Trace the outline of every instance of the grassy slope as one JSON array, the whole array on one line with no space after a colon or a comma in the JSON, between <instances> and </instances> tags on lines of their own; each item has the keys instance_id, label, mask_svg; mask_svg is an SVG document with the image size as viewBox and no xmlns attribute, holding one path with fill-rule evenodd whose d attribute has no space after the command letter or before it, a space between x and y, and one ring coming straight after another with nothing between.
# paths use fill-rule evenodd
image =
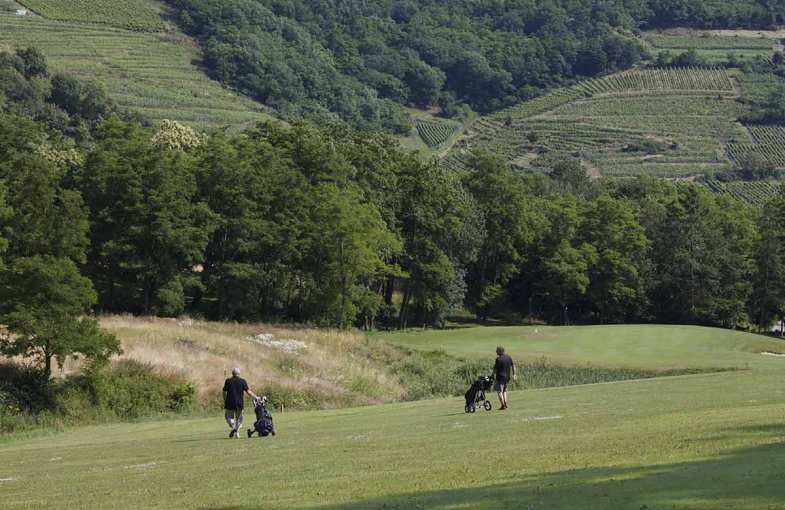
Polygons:
<instances>
[{"instance_id":1,"label":"grassy slope","mask_svg":"<svg viewBox=\"0 0 785 510\"><path fill-rule=\"evenodd\" d=\"M569 337L598 345L583 350L593 356L612 355L620 342L641 352L639 344L676 337L642 357L653 365L671 364L679 349L684 360L716 363L738 351L737 365L749 362L753 369L737 372L520 392L513 393L511 411L464 415L460 398L333 411L276 415L280 436L270 440L226 440L220 418L80 428L57 436L9 442L0 449L0 506L7 508L71 507L156 508L437 508L726 509L785 508L785 486L780 482L785 462L783 360L754 355L756 348L776 348L780 343L742 334L694 328L610 328L596 328L584 334L575 328L548 331L553 352L563 349L576 359L583 356L568 346ZM519 336L523 329L447 332L463 339L450 344L455 352L471 352L480 348L465 346L476 334L480 347ZM403 340L430 347L434 336L425 334Z\"/></svg>"},{"instance_id":2,"label":"grassy slope","mask_svg":"<svg viewBox=\"0 0 785 510\"><path fill-rule=\"evenodd\" d=\"M144 113L154 120L172 119L200 127L213 127L246 123L269 118L260 105L228 90L208 78L194 63L199 57L199 49L192 40L176 32L137 32L116 27L70 21L55 21L36 16L23 17L0 14L0 46L37 46L45 53L53 70L70 73L105 83L111 97L121 106Z\"/></svg>"},{"instance_id":3,"label":"grassy slope","mask_svg":"<svg viewBox=\"0 0 785 510\"><path fill-rule=\"evenodd\" d=\"M370 360L364 355L370 347L366 343L366 338L359 334L329 330L279 328L267 325L203 322L199 321L134 318L121 316L102 318L102 326L118 336L124 351L122 357L154 365L164 373L174 371L195 383L202 403L220 401L219 390L233 366L242 367L244 376L254 388L260 391L276 391L286 390L316 394L323 407L337 407L400 400L404 392L398 381L387 373L381 363ZM273 335L275 341L305 346L292 352L250 340L260 334Z\"/></svg>"}]
</instances>

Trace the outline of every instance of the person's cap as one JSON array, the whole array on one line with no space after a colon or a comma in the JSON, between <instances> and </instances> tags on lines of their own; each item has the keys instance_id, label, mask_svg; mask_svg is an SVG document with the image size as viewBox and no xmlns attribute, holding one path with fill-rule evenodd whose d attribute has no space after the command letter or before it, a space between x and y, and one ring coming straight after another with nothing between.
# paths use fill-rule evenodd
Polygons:
<instances>
[{"instance_id":1,"label":"person's cap","mask_svg":"<svg viewBox=\"0 0 785 510\"><path fill-rule=\"evenodd\" d=\"M232 375L237 376L239 376L241 371L240 372L240 368L236 367L235 366L232 370Z\"/></svg>"}]
</instances>

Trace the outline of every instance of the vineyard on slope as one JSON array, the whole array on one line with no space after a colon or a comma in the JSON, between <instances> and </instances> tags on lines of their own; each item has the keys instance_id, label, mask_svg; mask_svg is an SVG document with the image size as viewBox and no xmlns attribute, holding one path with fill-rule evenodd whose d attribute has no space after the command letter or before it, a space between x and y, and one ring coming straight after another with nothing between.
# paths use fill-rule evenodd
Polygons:
<instances>
[{"instance_id":1,"label":"vineyard on slope","mask_svg":"<svg viewBox=\"0 0 785 510\"><path fill-rule=\"evenodd\" d=\"M752 143L729 143L727 146L728 157L732 160L738 162L743 158L752 154L756 154L768 162L780 168L785 168L785 127L781 126L761 126L751 125L747 127L752 139Z\"/></svg>"},{"instance_id":2,"label":"vineyard on slope","mask_svg":"<svg viewBox=\"0 0 785 510\"><path fill-rule=\"evenodd\" d=\"M105 25L55 21L36 16L12 16L0 16L0 46L15 47L36 46L45 54L52 72L65 72L87 79L93 79L104 83L111 98L121 107L140 112L155 121L170 119L200 127L245 124L269 118L259 104L226 89L208 78L193 62L199 59L199 52L192 40L178 33L154 33L125 30Z\"/></svg>"},{"instance_id":3,"label":"vineyard on slope","mask_svg":"<svg viewBox=\"0 0 785 510\"><path fill-rule=\"evenodd\" d=\"M557 90L532 100L476 120L442 162L448 167L458 169L465 167L468 151L486 149L523 168L535 168L539 157L551 153L562 153L582 160L606 175L629 176L647 174L665 177L680 177L728 170L731 165L725 155L724 145L732 141L748 141L749 135L735 120L742 110L735 99L738 93L733 77L727 70L719 68L657 68L632 70L582 82L574 86Z\"/></svg>"},{"instance_id":4,"label":"vineyard on slope","mask_svg":"<svg viewBox=\"0 0 785 510\"><path fill-rule=\"evenodd\" d=\"M748 181L722 182L717 180L709 179L702 182L701 185L713 193L728 196L746 203L756 206L761 206L777 193L782 191L782 183L766 181Z\"/></svg>"},{"instance_id":5,"label":"vineyard on slope","mask_svg":"<svg viewBox=\"0 0 785 510\"><path fill-rule=\"evenodd\" d=\"M136 31L158 32L166 29L167 25L161 17L164 7L153 0L124 0L120 1L104 0L17 0L17 2L44 17L52 20L103 24Z\"/></svg>"},{"instance_id":6,"label":"vineyard on slope","mask_svg":"<svg viewBox=\"0 0 785 510\"><path fill-rule=\"evenodd\" d=\"M447 121L415 119L415 126L419 135L428 147L435 148L440 146L449 140L459 129L459 125L455 123Z\"/></svg>"}]
</instances>

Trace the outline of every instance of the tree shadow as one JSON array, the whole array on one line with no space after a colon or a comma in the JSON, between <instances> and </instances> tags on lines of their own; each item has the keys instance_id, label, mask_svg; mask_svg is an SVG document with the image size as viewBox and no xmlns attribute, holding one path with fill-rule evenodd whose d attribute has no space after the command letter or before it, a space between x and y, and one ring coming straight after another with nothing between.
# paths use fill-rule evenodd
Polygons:
<instances>
[{"instance_id":1,"label":"tree shadow","mask_svg":"<svg viewBox=\"0 0 785 510\"><path fill-rule=\"evenodd\" d=\"M533 510L593 508L612 509L618 508L640 510L700 508L769 508L773 505L785 506L785 486L782 482L782 474L785 467L785 443L774 443L734 451L709 460L661 465L646 465L622 467L599 467L551 473L527 478L516 482L473 488L448 489L425 492L414 492L333 505L317 506L324 510L410 509L489 508L529 509Z\"/></svg>"},{"instance_id":2,"label":"tree shadow","mask_svg":"<svg viewBox=\"0 0 785 510\"><path fill-rule=\"evenodd\" d=\"M774 423L772 424L764 424L735 427L728 430L731 431L753 433L776 433L785 434L785 423Z\"/></svg>"},{"instance_id":3,"label":"tree shadow","mask_svg":"<svg viewBox=\"0 0 785 510\"><path fill-rule=\"evenodd\" d=\"M722 452L710 459L679 463L625 466L604 466L562 471L522 477L514 482L491 484L485 486L409 492L375 497L347 503L302 505L290 508L331 510L488 509L514 509L531 510L576 509L684 510L694 508L713 509L738 509L785 508L785 485L782 481L785 470L785 441ZM781 423L730 428L737 433L782 432L785 428ZM217 510L262 510L270 506L262 504L224 506ZM488 479L511 476L502 470L487 474Z\"/></svg>"}]
</instances>

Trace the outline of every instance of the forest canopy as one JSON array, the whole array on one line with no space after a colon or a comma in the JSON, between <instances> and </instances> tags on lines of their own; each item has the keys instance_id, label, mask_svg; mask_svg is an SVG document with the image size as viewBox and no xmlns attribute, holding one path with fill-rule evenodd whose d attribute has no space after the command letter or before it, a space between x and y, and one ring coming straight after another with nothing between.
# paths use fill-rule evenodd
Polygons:
<instances>
[{"instance_id":1,"label":"forest canopy","mask_svg":"<svg viewBox=\"0 0 785 510\"><path fill-rule=\"evenodd\" d=\"M201 42L207 72L214 78L270 106L289 119L302 118L323 121L341 120L359 129L407 132L411 127L402 106L439 106L447 117L469 108L484 114L535 96L544 90L579 79L631 67L639 61L644 51L632 34L641 27L685 25L715 27L763 27L782 22L784 9L781 0L726 2L682 0L549 0L545 1L401 0L336 1L310 0L167 0L175 9L176 18L183 29Z\"/></svg>"}]
</instances>

